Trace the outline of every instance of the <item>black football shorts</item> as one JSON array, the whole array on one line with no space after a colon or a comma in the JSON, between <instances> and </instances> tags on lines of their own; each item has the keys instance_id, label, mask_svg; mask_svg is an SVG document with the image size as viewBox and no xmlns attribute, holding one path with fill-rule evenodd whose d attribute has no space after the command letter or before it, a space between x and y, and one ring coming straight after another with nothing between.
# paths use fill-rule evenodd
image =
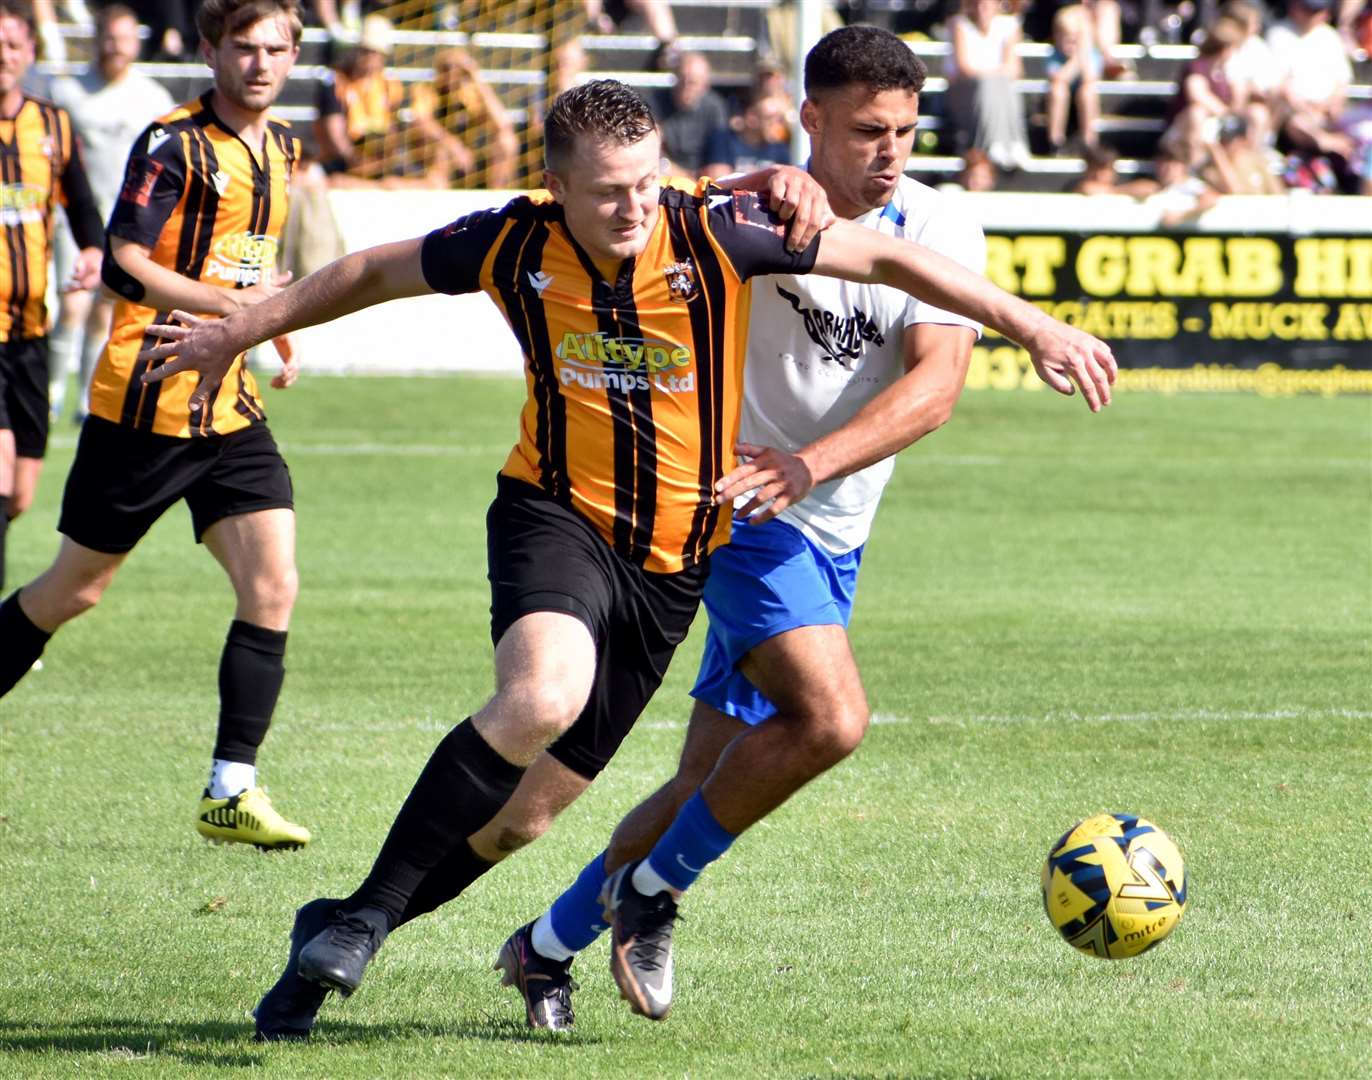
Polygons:
<instances>
[{"instance_id":1,"label":"black football shorts","mask_svg":"<svg viewBox=\"0 0 1372 1080\"><path fill-rule=\"evenodd\" d=\"M113 555L131 551L156 521L171 505L184 498L190 510L196 542L219 520L239 514L274 508L293 508L293 492L289 471L265 422L229 434L190 439L140 431L94 416L86 417L64 493L58 531L85 547Z\"/></svg>"},{"instance_id":2,"label":"black football shorts","mask_svg":"<svg viewBox=\"0 0 1372 1080\"><path fill-rule=\"evenodd\" d=\"M708 570L707 562L673 574L650 573L618 556L585 518L531 484L502 475L498 479L498 493L488 512L488 564L492 595L492 638L495 643L519 617L543 610L572 614L588 627L596 644L597 664L591 695L580 717L548 750L553 757L584 778L593 779L610 760L660 684L676 647L685 638L696 612Z\"/></svg>"},{"instance_id":3,"label":"black football shorts","mask_svg":"<svg viewBox=\"0 0 1372 1080\"><path fill-rule=\"evenodd\" d=\"M18 456L41 459L45 455L49 426L49 354L47 338L31 338L0 342L0 428L13 431Z\"/></svg>"}]
</instances>

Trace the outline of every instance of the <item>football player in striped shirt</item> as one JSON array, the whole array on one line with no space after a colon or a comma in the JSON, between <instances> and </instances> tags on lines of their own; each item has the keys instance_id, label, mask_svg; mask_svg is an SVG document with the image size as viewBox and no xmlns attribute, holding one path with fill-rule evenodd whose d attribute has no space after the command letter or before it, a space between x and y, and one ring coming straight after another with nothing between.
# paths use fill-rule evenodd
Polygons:
<instances>
[{"instance_id":1,"label":"football player in striped shirt","mask_svg":"<svg viewBox=\"0 0 1372 1080\"><path fill-rule=\"evenodd\" d=\"M31 506L46 450L49 421L49 365L47 293L55 210L62 204L80 250L73 265L73 281L65 287L87 289L98 286L103 232L99 213L67 111L23 92L20 83L34 61L36 34L32 4L0 0L0 590L5 580L5 542L8 524Z\"/></svg>"},{"instance_id":2,"label":"football player in striped shirt","mask_svg":"<svg viewBox=\"0 0 1372 1080\"><path fill-rule=\"evenodd\" d=\"M487 292L502 310L525 355L528 399L487 520L497 693L440 742L401 809L367 879L345 900L313 900L298 912L286 971L256 1010L259 1038L306 1038L328 988L352 994L386 935L434 898L428 876L507 806L526 771L545 749L568 784L584 786L609 759L655 690L698 605L711 551L729 538L730 514L721 510L716 486L733 466L747 342L750 280L762 274L816 272L899 288L998 328L1096 394L1112 361L1104 343L1055 321L951 260L902 240L844 221L793 252L779 223L753 193L659 182L660 138L649 108L631 89L602 79L566 91L553 102L545 127L548 191L465 217L429 235L348 255L271 300L221 321L184 313L154 332L168 341L144 354L166 362L148 381L193 370L205 377L193 398L211 394L235 354L254 343L390 299L436 292Z\"/></svg>"},{"instance_id":3,"label":"football player in striped shirt","mask_svg":"<svg viewBox=\"0 0 1372 1080\"><path fill-rule=\"evenodd\" d=\"M220 317L273 296L286 282L275 266L299 142L269 113L297 56L302 24L297 0L206 0L197 16L204 58L214 74L213 89L150 125L134 144L108 228L104 281L118 296L111 334L91 379L90 408L68 478L58 527L63 539L50 569L0 604L0 695L6 694L29 669L57 628L96 604L133 548L166 510L183 499L190 509L195 536L225 568L238 601L221 656L219 674L220 711L209 779L197 809L195 827L206 839L276 849L298 848L310 841L309 831L282 818L257 780L256 761L282 686L287 629L297 590L293 493L288 471L270 432L255 379L239 354L216 392L195 399L195 375L144 385L139 350L174 308ZM287 387L296 375L285 344L284 366L272 385Z\"/></svg>"}]
</instances>

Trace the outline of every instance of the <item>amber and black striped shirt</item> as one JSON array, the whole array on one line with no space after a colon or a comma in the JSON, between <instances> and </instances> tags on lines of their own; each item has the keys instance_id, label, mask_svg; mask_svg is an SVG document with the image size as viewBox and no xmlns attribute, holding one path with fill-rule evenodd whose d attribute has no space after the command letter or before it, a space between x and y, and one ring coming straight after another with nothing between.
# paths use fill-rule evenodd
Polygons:
<instances>
[{"instance_id":1,"label":"amber and black striped shirt","mask_svg":"<svg viewBox=\"0 0 1372 1080\"><path fill-rule=\"evenodd\" d=\"M210 92L151 124L133 146L126 169L125 182L110 218L107 234L149 247L153 261L191 279L223 288L244 289L272 276L287 212L288 189L299 145L284 122L271 120L262 145L254 150L214 114ZM182 437L229 434L265 418L255 379L239 356L205 408L192 418L188 402L200 375L183 371L162 382L144 385L140 376L155 363L137 361L138 352L157 341L146 334L150 324L165 322L170 314L138 303L142 288L121 270L107 247L104 272L106 283L120 293L110 337L93 376L90 413L141 430Z\"/></svg>"},{"instance_id":2,"label":"amber and black striped shirt","mask_svg":"<svg viewBox=\"0 0 1372 1080\"><path fill-rule=\"evenodd\" d=\"M46 298L55 206L63 204L79 247L99 247L102 242L102 225L67 112L52 104L26 95L16 115L0 121L0 342L45 336L48 325Z\"/></svg>"},{"instance_id":3,"label":"amber and black striped shirt","mask_svg":"<svg viewBox=\"0 0 1372 1080\"><path fill-rule=\"evenodd\" d=\"M751 276L807 272L814 266L818 243L799 254L786 251L783 227L751 193L728 193L703 185L697 188L664 187L656 223L642 255L624 263L616 281L606 281L565 225L561 209L546 192L518 198L501 209L471 214L428 236L423 247L423 270L430 287L449 293L484 291L494 299L523 347L529 396L522 412L519 440L501 471L540 487L584 515L621 556L652 572L674 572L694 565L727 537L731 518L712 502L714 482L732 467L743 384Z\"/></svg>"}]
</instances>

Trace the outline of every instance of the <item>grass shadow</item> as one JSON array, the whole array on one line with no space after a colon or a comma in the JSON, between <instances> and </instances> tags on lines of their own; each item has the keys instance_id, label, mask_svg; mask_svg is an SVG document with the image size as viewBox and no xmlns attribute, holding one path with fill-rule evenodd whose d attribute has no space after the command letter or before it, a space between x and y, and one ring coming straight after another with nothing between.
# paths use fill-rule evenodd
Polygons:
<instances>
[{"instance_id":1,"label":"grass shadow","mask_svg":"<svg viewBox=\"0 0 1372 1080\"><path fill-rule=\"evenodd\" d=\"M303 1044L265 1044L253 1042L253 1030L249 1024L221 1022L189 1023L153 1023L139 1019L108 1018L47 1025L0 1020L0 1054L72 1053L102 1055L125 1061L163 1057L206 1068L235 1068L261 1065L274 1046ZM592 1046L603 1040L571 1032L549 1033L533 1031L518 1020L484 1015L465 1022L396 1021L373 1023L321 1020L309 1045L318 1047L368 1045L412 1039L452 1040Z\"/></svg>"}]
</instances>

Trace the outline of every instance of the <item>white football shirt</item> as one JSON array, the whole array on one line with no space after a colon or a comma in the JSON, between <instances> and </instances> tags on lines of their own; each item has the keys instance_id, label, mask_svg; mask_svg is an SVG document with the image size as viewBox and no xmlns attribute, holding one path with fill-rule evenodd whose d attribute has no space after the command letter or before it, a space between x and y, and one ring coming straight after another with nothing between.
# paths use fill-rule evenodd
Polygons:
<instances>
[{"instance_id":1,"label":"white football shirt","mask_svg":"<svg viewBox=\"0 0 1372 1080\"><path fill-rule=\"evenodd\" d=\"M980 324L886 286L863 285L817 275L760 277L753 280L740 440L793 452L847 422L870 400L905 374L903 344L905 327L920 323L968 326L980 333ZM985 266L985 240L981 229L946 196L908 177L903 177L887 206L856 219L858 224L925 245L981 274ZM805 499L778 515L798 527L820 546L839 555L866 542L882 491L894 469L893 456L846 477L817 485Z\"/></svg>"},{"instance_id":2,"label":"white football shirt","mask_svg":"<svg viewBox=\"0 0 1372 1080\"><path fill-rule=\"evenodd\" d=\"M55 79L52 88L53 101L70 112L75 133L81 137L88 176L102 215L109 214L122 186L126 164L133 143L149 124L172 110L176 105L167 90L152 79L136 71L130 71L115 83L106 83L95 68L87 73Z\"/></svg>"}]
</instances>

